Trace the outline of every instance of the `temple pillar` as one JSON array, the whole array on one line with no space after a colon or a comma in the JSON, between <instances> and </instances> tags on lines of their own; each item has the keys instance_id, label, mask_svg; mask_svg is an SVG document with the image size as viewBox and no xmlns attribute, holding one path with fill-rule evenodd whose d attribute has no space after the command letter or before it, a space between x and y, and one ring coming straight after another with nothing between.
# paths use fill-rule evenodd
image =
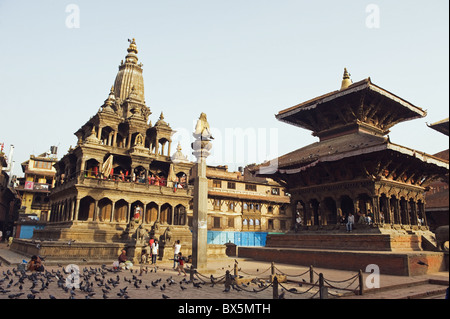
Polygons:
<instances>
[{"instance_id":1,"label":"temple pillar","mask_svg":"<svg viewBox=\"0 0 450 319\"><path fill-rule=\"evenodd\" d=\"M100 141L101 139L102 129L103 128L99 126L98 128L98 132L97 137Z\"/></svg>"},{"instance_id":2,"label":"temple pillar","mask_svg":"<svg viewBox=\"0 0 450 319\"><path fill-rule=\"evenodd\" d=\"M80 207L80 199L77 198L76 201L76 205L74 217L74 220L78 220L79 209Z\"/></svg>"},{"instance_id":3,"label":"temple pillar","mask_svg":"<svg viewBox=\"0 0 450 319\"><path fill-rule=\"evenodd\" d=\"M114 131L113 134L113 140L112 145L113 147L117 147L117 131Z\"/></svg>"}]
</instances>

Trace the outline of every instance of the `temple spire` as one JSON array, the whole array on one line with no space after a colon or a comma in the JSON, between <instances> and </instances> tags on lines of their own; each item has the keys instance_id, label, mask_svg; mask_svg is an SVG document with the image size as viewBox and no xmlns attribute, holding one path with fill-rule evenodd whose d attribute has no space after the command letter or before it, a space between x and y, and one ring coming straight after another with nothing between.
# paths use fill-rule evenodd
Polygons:
<instances>
[{"instance_id":1,"label":"temple spire","mask_svg":"<svg viewBox=\"0 0 450 319\"><path fill-rule=\"evenodd\" d=\"M129 47L127 50L128 53L126 57L126 62L136 64L138 60L137 55L138 52L135 40L135 38L131 39L133 40L128 39L128 40L130 43Z\"/></svg>"},{"instance_id":2,"label":"temple spire","mask_svg":"<svg viewBox=\"0 0 450 319\"><path fill-rule=\"evenodd\" d=\"M348 88L352 83L351 78L350 80L350 75L347 70L348 69L344 68L343 80L342 81L340 90L342 90Z\"/></svg>"}]
</instances>

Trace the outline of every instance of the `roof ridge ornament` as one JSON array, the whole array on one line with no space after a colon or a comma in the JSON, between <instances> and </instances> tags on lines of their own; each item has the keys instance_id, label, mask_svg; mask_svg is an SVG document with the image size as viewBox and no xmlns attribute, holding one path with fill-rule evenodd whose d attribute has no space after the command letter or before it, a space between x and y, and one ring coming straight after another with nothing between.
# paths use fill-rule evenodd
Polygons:
<instances>
[{"instance_id":1,"label":"roof ridge ornament","mask_svg":"<svg viewBox=\"0 0 450 319\"><path fill-rule=\"evenodd\" d=\"M350 76L350 75L345 67L344 70L343 79L342 81L340 90L342 90L348 88L352 83Z\"/></svg>"}]
</instances>

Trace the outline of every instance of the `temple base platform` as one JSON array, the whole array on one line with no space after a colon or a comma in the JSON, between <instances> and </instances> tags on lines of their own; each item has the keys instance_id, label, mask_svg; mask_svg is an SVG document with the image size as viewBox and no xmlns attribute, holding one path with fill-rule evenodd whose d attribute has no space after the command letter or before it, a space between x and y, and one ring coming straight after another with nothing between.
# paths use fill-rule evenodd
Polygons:
<instances>
[{"instance_id":1,"label":"temple base platform","mask_svg":"<svg viewBox=\"0 0 450 319\"><path fill-rule=\"evenodd\" d=\"M382 233L342 233L316 232L310 232L267 235L266 247L238 247L238 258L251 258L257 260L306 266L354 271L365 270L368 265L373 264L378 266L381 274L412 276L448 270L448 253L425 250L423 247L433 249L433 241L429 231L422 231L411 233L394 231Z\"/></svg>"},{"instance_id":2,"label":"temple base platform","mask_svg":"<svg viewBox=\"0 0 450 319\"><path fill-rule=\"evenodd\" d=\"M167 261L174 258L174 243L180 239L182 255L187 257L192 254L192 234L187 225L170 225L160 224L146 225L134 220L128 224L122 223L105 223L88 221L84 222L71 222L53 223L40 230L35 230L32 239L23 239L15 238L10 248L14 252L21 254L28 258L35 254L45 257L46 263L80 263L85 262L93 264L110 264L117 259L123 249L127 251L128 258L135 264L139 264L144 260L150 261L149 234L159 241L159 251L158 260ZM208 245L207 250L208 258L226 258L226 245Z\"/></svg>"}]
</instances>

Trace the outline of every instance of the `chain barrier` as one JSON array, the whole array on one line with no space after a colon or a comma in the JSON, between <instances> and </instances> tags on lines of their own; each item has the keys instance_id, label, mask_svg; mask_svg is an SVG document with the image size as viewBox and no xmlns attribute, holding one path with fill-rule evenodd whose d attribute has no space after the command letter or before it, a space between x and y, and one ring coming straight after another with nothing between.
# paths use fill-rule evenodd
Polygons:
<instances>
[{"instance_id":1,"label":"chain barrier","mask_svg":"<svg viewBox=\"0 0 450 319\"><path fill-rule=\"evenodd\" d=\"M306 271L300 274L296 275L291 275L284 272L280 270L276 267L275 266L275 270L277 270L280 274L290 277L300 277L310 272L310 270L306 270Z\"/></svg>"},{"instance_id":2,"label":"chain barrier","mask_svg":"<svg viewBox=\"0 0 450 319\"><path fill-rule=\"evenodd\" d=\"M271 267L269 267L269 268L262 272L257 272L259 273L255 274L248 273L244 271L240 268L239 267L239 271L247 275L252 276L258 276L263 274L267 272L267 271L271 269Z\"/></svg>"},{"instance_id":3,"label":"chain barrier","mask_svg":"<svg viewBox=\"0 0 450 319\"><path fill-rule=\"evenodd\" d=\"M262 272L255 274L249 273L244 271L235 264L233 276L228 269L225 275L216 278L212 275L208 276L200 273L195 269L191 269L191 278L195 277L204 283L211 282L212 284L225 283L226 291L231 289L238 291L243 291L251 293L259 293L271 287L273 288L273 294L274 298L282 298L287 293L295 295L304 295L308 293L314 293L308 298L313 299L319 294L321 299L327 298L327 294L338 298L339 294L328 291L330 288L338 291L341 290L354 292L356 294L362 294L361 284L362 280L362 271L357 274L347 279L341 280L337 280L325 279L322 273L317 273L312 266L307 270L299 274L288 274L276 267L272 263L271 267ZM303 282L293 281L298 283L301 288L304 284L311 286L307 289L301 292L296 288L290 288L278 281L277 275L282 275L288 277L301 277L309 273L310 277L308 282L302 278ZM254 288L252 290L247 287L251 283L238 285L235 279L244 277L238 275L238 272L255 277L251 282L256 284L259 279L258 289ZM270 270L272 270L271 276L272 282L266 285L262 280L260 276ZM359 278L359 283L355 289L349 289ZM281 286L282 295L278 296L278 286ZM348 283L345 287L339 287L335 284L341 284ZM319 279L313 282L314 275L318 275ZM312 292L313 288L318 288L316 292Z\"/></svg>"}]
</instances>

